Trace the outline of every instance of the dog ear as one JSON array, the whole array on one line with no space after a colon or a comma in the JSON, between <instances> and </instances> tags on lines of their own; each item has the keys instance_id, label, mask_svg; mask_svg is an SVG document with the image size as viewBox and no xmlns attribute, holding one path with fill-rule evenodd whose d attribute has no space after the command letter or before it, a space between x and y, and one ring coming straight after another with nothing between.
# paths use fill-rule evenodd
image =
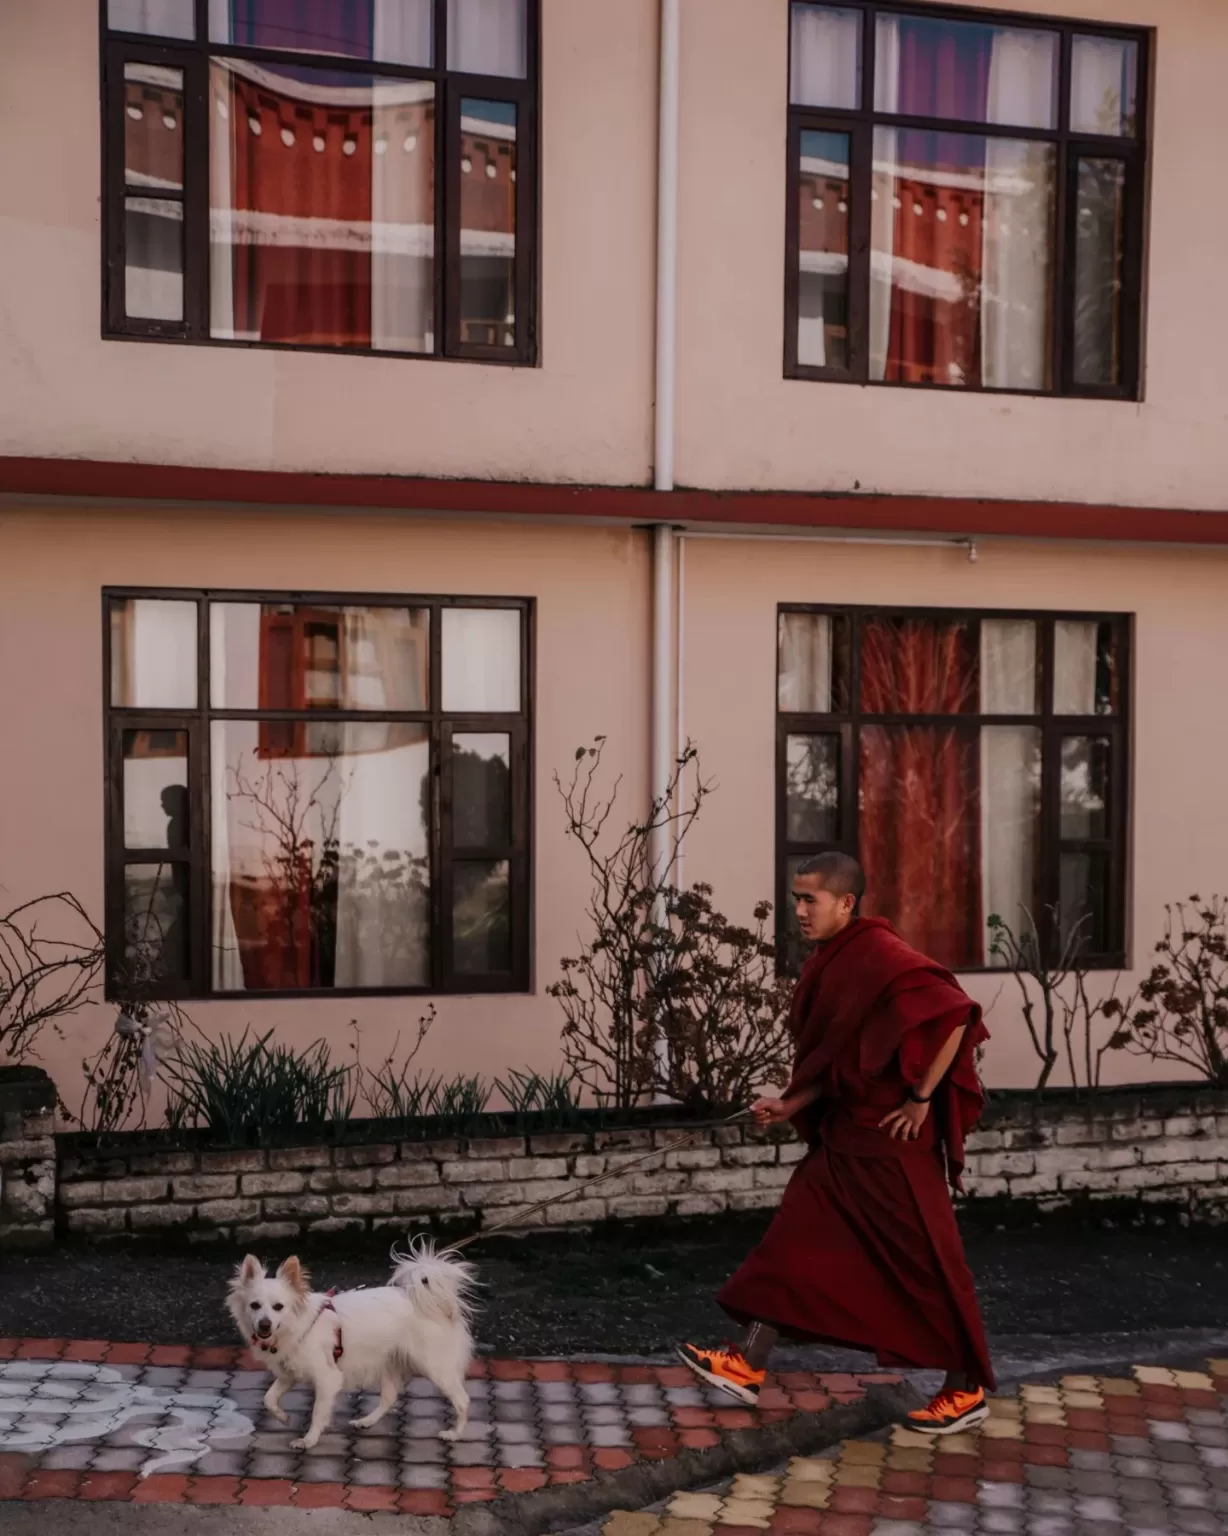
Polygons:
<instances>
[{"instance_id":1,"label":"dog ear","mask_svg":"<svg viewBox=\"0 0 1228 1536\"><path fill-rule=\"evenodd\" d=\"M296 1256L291 1256L284 1261L277 1271L277 1278L287 1284L301 1296L306 1296L310 1289L310 1277Z\"/></svg>"},{"instance_id":2,"label":"dog ear","mask_svg":"<svg viewBox=\"0 0 1228 1536\"><path fill-rule=\"evenodd\" d=\"M256 1281L264 1278L265 1272L262 1262L256 1257L249 1254L243 1260L236 1270L234 1281L235 1288L245 1287L252 1284Z\"/></svg>"}]
</instances>

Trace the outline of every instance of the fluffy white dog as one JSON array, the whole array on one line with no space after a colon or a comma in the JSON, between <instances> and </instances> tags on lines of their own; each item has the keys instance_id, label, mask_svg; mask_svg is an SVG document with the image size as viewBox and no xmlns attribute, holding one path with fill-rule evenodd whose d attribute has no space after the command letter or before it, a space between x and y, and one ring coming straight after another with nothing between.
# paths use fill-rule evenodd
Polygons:
<instances>
[{"instance_id":1,"label":"fluffy white dog","mask_svg":"<svg viewBox=\"0 0 1228 1536\"><path fill-rule=\"evenodd\" d=\"M284 1423L289 1419L280 1401L296 1383L311 1382L315 1393L310 1428L291 1448L312 1449L329 1424L337 1396L344 1390L379 1390L379 1401L374 1411L352 1422L357 1429L373 1426L391 1409L409 1379L418 1374L430 1380L448 1400L456 1414L456 1424L441 1437L455 1441L467 1422L470 1401L464 1384L474 1347L469 1326L474 1269L421 1241L403 1255L394 1250L391 1282L385 1287L324 1294L311 1291L308 1275L296 1257L288 1258L271 1278L259 1258L247 1256L230 1284L227 1306L252 1354L267 1364L275 1377L264 1401L267 1409Z\"/></svg>"}]
</instances>

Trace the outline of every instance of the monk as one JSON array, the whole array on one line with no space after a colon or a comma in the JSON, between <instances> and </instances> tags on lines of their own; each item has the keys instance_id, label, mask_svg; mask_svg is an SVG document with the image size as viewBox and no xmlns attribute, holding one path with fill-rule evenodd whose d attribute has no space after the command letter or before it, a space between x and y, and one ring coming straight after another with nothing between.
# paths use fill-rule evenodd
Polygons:
<instances>
[{"instance_id":1,"label":"monk","mask_svg":"<svg viewBox=\"0 0 1228 1536\"><path fill-rule=\"evenodd\" d=\"M985 1420L995 1379L947 1185L959 1188L964 1139L984 1107L973 1051L988 1036L978 1008L949 973L903 942L886 919L855 916L866 882L861 866L848 854L828 852L802 863L792 888L802 936L814 946L794 992L789 1023L796 1047L793 1075L781 1098L760 1098L751 1109L761 1127L790 1122L808 1144L765 1238L717 1295L721 1307L748 1330L741 1348L704 1349L684 1344L678 1354L699 1377L747 1403L756 1403L771 1350L780 1336L873 1351L884 1367L939 1368L947 1373L941 1390L928 1406L909 1415L909 1427L933 1435L950 1435Z\"/></svg>"}]
</instances>

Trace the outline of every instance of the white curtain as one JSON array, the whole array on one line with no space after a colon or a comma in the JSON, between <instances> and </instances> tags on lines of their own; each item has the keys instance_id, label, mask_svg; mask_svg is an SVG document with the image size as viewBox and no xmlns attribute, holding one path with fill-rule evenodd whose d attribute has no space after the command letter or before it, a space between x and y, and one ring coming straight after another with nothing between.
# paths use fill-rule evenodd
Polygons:
<instances>
[{"instance_id":1,"label":"white curtain","mask_svg":"<svg viewBox=\"0 0 1228 1536\"><path fill-rule=\"evenodd\" d=\"M429 67L433 61L432 9L434 0L374 0L374 15L373 57L377 61L413 66Z\"/></svg>"},{"instance_id":2,"label":"white curtain","mask_svg":"<svg viewBox=\"0 0 1228 1536\"><path fill-rule=\"evenodd\" d=\"M1030 726L984 726L981 730L981 880L984 964L996 963L989 950L993 938L988 926L989 915L1000 915L1018 937L1029 926L1028 913L1034 914L1037 828L1040 780L1040 729Z\"/></svg>"},{"instance_id":3,"label":"white curtain","mask_svg":"<svg viewBox=\"0 0 1228 1536\"><path fill-rule=\"evenodd\" d=\"M108 24L112 29L168 37L191 39L194 35L194 0L108 0Z\"/></svg>"},{"instance_id":4,"label":"white curtain","mask_svg":"<svg viewBox=\"0 0 1228 1536\"><path fill-rule=\"evenodd\" d=\"M981 623L980 658L981 714L1034 715L1037 705L1037 636L1034 620L988 619Z\"/></svg>"},{"instance_id":5,"label":"white curtain","mask_svg":"<svg viewBox=\"0 0 1228 1536\"><path fill-rule=\"evenodd\" d=\"M1120 135L1123 130L1123 119L1133 108L1133 102L1122 98L1127 94L1127 63L1135 45L1115 39L1080 36L1073 40L1071 64L1071 127L1073 132L1112 136Z\"/></svg>"},{"instance_id":6,"label":"white curtain","mask_svg":"<svg viewBox=\"0 0 1228 1536\"><path fill-rule=\"evenodd\" d=\"M113 704L141 708L195 708L197 703L197 603L151 599L134 599L112 609L111 634L111 683Z\"/></svg>"},{"instance_id":7,"label":"white curtain","mask_svg":"<svg viewBox=\"0 0 1228 1536\"><path fill-rule=\"evenodd\" d=\"M896 209L894 205L898 157L898 134L895 129L879 127L874 129L872 162L869 378L881 381L885 376L890 337ZM900 60L900 30L898 18L882 15L877 18L875 50L875 107L880 112L898 111Z\"/></svg>"},{"instance_id":8,"label":"white curtain","mask_svg":"<svg viewBox=\"0 0 1228 1536\"><path fill-rule=\"evenodd\" d=\"M448 0L448 68L470 73L523 79L527 73L527 27L526 0Z\"/></svg>"},{"instance_id":9,"label":"white curtain","mask_svg":"<svg viewBox=\"0 0 1228 1536\"><path fill-rule=\"evenodd\" d=\"M832 701L832 621L828 615L802 613L785 613L780 616L778 631L778 705L782 712L809 713L829 713Z\"/></svg>"},{"instance_id":10,"label":"white curtain","mask_svg":"<svg viewBox=\"0 0 1228 1536\"><path fill-rule=\"evenodd\" d=\"M1033 389L1045 387L1048 371L1048 304L1051 276L1054 182L1053 150L1050 146L1029 141L986 139L984 214L982 224L981 341L982 381L987 387ZM989 73L987 115L989 122L1048 128L1054 120L1054 40L1051 34L1006 30L995 34Z\"/></svg>"},{"instance_id":11,"label":"white curtain","mask_svg":"<svg viewBox=\"0 0 1228 1536\"><path fill-rule=\"evenodd\" d=\"M375 83L373 109L373 140L385 149L372 155L372 344L377 350L424 351L433 349L433 260L434 256L433 157L428 111L435 92L432 84L402 81L393 86Z\"/></svg>"},{"instance_id":12,"label":"white curtain","mask_svg":"<svg viewBox=\"0 0 1228 1536\"><path fill-rule=\"evenodd\" d=\"M792 8L790 100L793 104L854 110L859 106L861 13L855 10L839 9L820 5L794 4Z\"/></svg>"},{"instance_id":13,"label":"white curtain","mask_svg":"<svg viewBox=\"0 0 1228 1536\"><path fill-rule=\"evenodd\" d=\"M452 712L514 712L520 709L521 660L520 655L520 613L513 609L445 608L442 612L442 709Z\"/></svg>"},{"instance_id":14,"label":"white curtain","mask_svg":"<svg viewBox=\"0 0 1228 1536\"><path fill-rule=\"evenodd\" d=\"M1094 715L1096 711L1096 681L1098 642L1098 624L1094 621L1060 621L1055 622L1054 713L1071 715Z\"/></svg>"}]
</instances>

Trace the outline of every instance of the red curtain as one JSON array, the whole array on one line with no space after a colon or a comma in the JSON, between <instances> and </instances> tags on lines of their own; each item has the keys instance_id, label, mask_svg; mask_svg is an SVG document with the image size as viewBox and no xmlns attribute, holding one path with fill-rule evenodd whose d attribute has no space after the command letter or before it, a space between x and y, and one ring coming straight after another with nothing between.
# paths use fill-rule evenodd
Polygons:
<instances>
[{"instance_id":1,"label":"red curtain","mask_svg":"<svg viewBox=\"0 0 1228 1536\"><path fill-rule=\"evenodd\" d=\"M859 806L860 852L869 885L863 911L889 918L907 941L950 968L981 963L979 756L977 733L953 725L902 722L862 725L859 744ZM967 625L937 621L869 620L862 626L861 705L863 713L899 715L958 715L976 708L977 657Z\"/></svg>"}]
</instances>

